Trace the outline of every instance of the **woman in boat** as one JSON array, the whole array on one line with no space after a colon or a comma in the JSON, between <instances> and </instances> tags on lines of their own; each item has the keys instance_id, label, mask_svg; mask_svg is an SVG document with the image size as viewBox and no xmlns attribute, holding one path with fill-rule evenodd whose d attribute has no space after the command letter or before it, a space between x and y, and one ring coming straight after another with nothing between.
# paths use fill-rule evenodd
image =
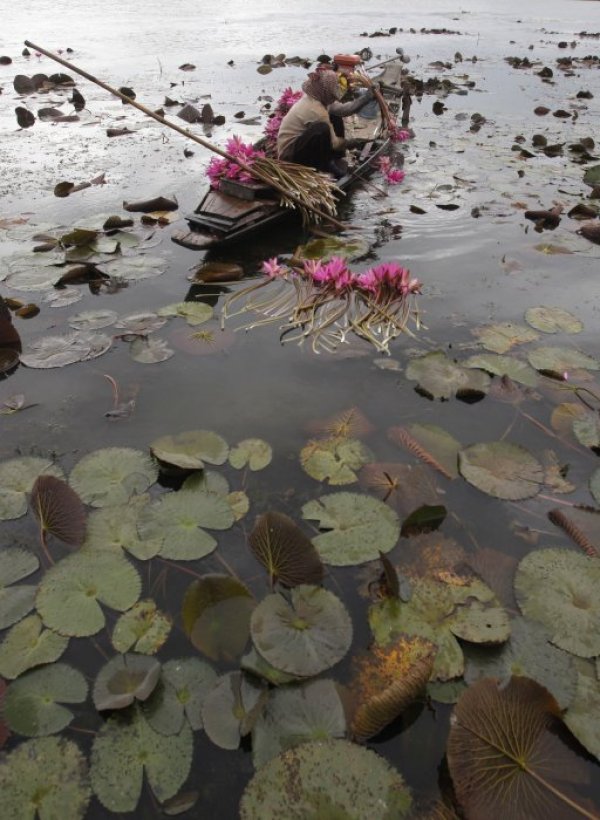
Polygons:
<instances>
[{"instance_id":1,"label":"woman in boat","mask_svg":"<svg viewBox=\"0 0 600 820\"><path fill-rule=\"evenodd\" d=\"M309 75L302 87L304 93L301 99L295 103L283 119L278 133L277 146L278 158L313 167L320 171L331 173L338 178L345 174L347 167L343 158L346 149L357 147L362 144L360 140L347 140L344 136L343 118L359 111L373 99L373 91L369 89L359 97L347 103L340 102L341 88L337 73L329 67L324 67Z\"/></svg>"}]
</instances>

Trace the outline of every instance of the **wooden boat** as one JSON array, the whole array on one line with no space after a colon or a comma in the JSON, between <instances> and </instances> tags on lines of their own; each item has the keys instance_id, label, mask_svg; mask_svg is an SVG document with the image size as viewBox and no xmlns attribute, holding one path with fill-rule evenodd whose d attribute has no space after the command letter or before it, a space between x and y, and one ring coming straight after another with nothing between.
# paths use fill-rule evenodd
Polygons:
<instances>
[{"instance_id":1,"label":"wooden boat","mask_svg":"<svg viewBox=\"0 0 600 820\"><path fill-rule=\"evenodd\" d=\"M243 183L237 180L222 179L219 189L209 189L194 212L186 217L188 229L173 231L172 241L186 248L194 250L205 250L236 242L273 225L283 219L298 214L294 209L286 208L281 205L276 191L262 183ZM348 173L335 182L341 193L345 192L357 182L369 175L374 168L374 161L389 148L390 140L384 131L381 113L377 104L374 100L360 112L344 119L347 138L363 140L363 146L350 155ZM402 63L392 62L374 79L381 84L382 92L387 98L392 111L397 110L401 91Z\"/></svg>"}]
</instances>

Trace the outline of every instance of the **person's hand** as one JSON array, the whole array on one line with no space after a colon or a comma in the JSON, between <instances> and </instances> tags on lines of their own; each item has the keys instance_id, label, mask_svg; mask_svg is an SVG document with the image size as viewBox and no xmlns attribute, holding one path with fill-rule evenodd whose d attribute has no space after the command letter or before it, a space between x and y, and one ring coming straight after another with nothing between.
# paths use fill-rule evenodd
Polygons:
<instances>
[{"instance_id":1,"label":"person's hand","mask_svg":"<svg viewBox=\"0 0 600 820\"><path fill-rule=\"evenodd\" d=\"M358 148L362 148L364 144L364 140L360 139L353 138L351 139L346 139L344 146L346 149L350 150Z\"/></svg>"}]
</instances>

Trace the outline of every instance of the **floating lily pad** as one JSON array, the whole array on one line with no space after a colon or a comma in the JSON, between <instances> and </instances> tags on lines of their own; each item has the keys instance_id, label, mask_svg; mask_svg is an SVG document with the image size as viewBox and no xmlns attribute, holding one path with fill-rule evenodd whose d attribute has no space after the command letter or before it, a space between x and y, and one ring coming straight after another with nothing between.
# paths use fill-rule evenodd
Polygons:
<instances>
[{"instance_id":1,"label":"floating lily pad","mask_svg":"<svg viewBox=\"0 0 600 820\"><path fill-rule=\"evenodd\" d=\"M156 653L168 638L172 627L172 618L158 609L155 602L151 600L144 600L137 603L120 617L115 625L112 636L112 644L117 651L123 653L131 650L142 654L151 655Z\"/></svg>"},{"instance_id":2,"label":"floating lily pad","mask_svg":"<svg viewBox=\"0 0 600 820\"><path fill-rule=\"evenodd\" d=\"M230 672L220 677L205 698L202 711L202 719L205 731L212 742L223 749L234 750L238 748L241 738L250 733L265 703L268 691L263 683L255 682L242 672Z\"/></svg>"},{"instance_id":3,"label":"floating lily pad","mask_svg":"<svg viewBox=\"0 0 600 820\"><path fill-rule=\"evenodd\" d=\"M212 431L202 430L193 430L174 435L164 436L152 442L150 446L153 455L161 461L186 469L195 470L203 468L205 463L220 465L226 461L229 451L226 441L220 436Z\"/></svg>"},{"instance_id":4,"label":"floating lily pad","mask_svg":"<svg viewBox=\"0 0 600 820\"><path fill-rule=\"evenodd\" d=\"M418 382L417 390L429 398L446 400L454 396L469 400L483 397L490 387L490 377L483 371L466 368L452 361L441 351L435 351L410 361L406 369L407 378Z\"/></svg>"},{"instance_id":5,"label":"floating lily pad","mask_svg":"<svg viewBox=\"0 0 600 820\"><path fill-rule=\"evenodd\" d=\"M164 317L159 317L158 314L150 312L141 312L121 317L116 323L116 327L124 331L123 336L134 335L145 336L159 329L165 325L168 320Z\"/></svg>"},{"instance_id":6,"label":"floating lily pad","mask_svg":"<svg viewBox=\"0 0 600 820\"><path fill-rule=\"evenodd\" d=\"M11 683L7 691L4 704L4 717L9 727L16 733L27 736L39 736L53 734L65 728L73 718L72 712L60 704L82 703L86 699L88 688L85 678L79 671L68 665L61 663L56 663L29 671Z\"/></svg>"},{"instance_id":7,"label":"floating lily pad","mask_svg":"<svg viewBox=\"0 0 600 820\"><path fill-rule=\"evenodd\" d=\"M124 558L115 553L81 551L63 559L50 568L42 580L37 593L36 606L46 626L66 636L87 636L96 634L105 624L105 617L100 604L118 611L126 611L138 600L141 590L141 580L135 568Z\"/></svg>"},{"instance_id":8,"label":"floating lily pad","mask_svg":"<svg viewBox=\"0 0 600 820\"><path fill-rule=\"evenodd\" d=\"M294 261L313 260L330 261L334 256L350 261L355 260L365 256L369 251L369 243L362 237L356 236L348 238L344 238L333 236L329 236L312 240L306 244L297 247L294 253Z\"/></svg>"},{"instance_id":9,"label":"floating lily pad","mask_svg":"<svg viewBox=\"0 0 600 820\"><path fill-rule=\"evenodd\" d=\"M491 589L478 579L445 573L445 580L436 580L429 578L413 578L411 599L406 602L391 597L374 603L369 610L369 622L377 644L385 646L404 635L422 637L438 647L431 679L447 680L461 676L464 670L464 660L462 648L457 639L480 644L498 644L507 640L510 634L510 625L508 617Z\"/></svg>"},{"instance_id":10,"label":"floating lily pad","mask_svg":"<svg viewBox=\"0 0 600 820\"><path fill-rule=\"evenodd\" d=\"M464 648L466 659L465 680L469 685L482 678L489 677L499 679L501 684L508 684L512 675L532 678L545 687L556 699L563 710L569 706L575 694L577 679L577 673L572 656L548 643L550 635L542 625L536 622L517 617L511 621L511 633L509 641L497 648L483 648L473 645L468 645Z\"/></svg>"},{"instance_id":11,"label":"floating lily pad","mask_svg":"<svg viewBox=\"0 0 600 820\"><path fill-rule=\"evenodd\" d=\"M174 351L170 348L165 340L154 338L140 337L132 341L130 347L130 353L132 358L136 361L143 364L153 364L162 362L168 360L174 355Z\"/></svg>"},{"instance_id":12,"label":"floating lily pad","mask_svg":"<svg viewBox=\"0 0 600 820\"><path fill-rule=\"evenodd\" d=\"M36 614L31 614L13 626L0 646L0 675L8 679L16 678L29 669L55 661L63 654L67 647L69 639L43 627L42 619Z\"/></svg>"},{"instance_id":13,"label":"floating lily pad","mask_svg":"<svg viewBox=\"0 0 600 820\"><path fill-rule=\"evenodd\" d=\"M547 371L560 374L576 369L591 370L600 370L600 361L572 348L553 347L547 346L536 348L528 353L528 359L533 368L539 371Z\"/></svg>"},{"instance_id":14,"label":"floating lily pad","mask_svg":"<svg viewBox=\"0 0 600 820\"><path fill-rule=\"evenodd\" d=\"M439 501L439 494L430 472L424 465L411 465L403 463L385 462L380 462L367 465L362 469L360 479L362 484L384 502L394 508L401 515L405 515L425 504L434 505Z\"/></svg>"},{"instance_id":15,"label":"floating lily pad","mask_svg":"<svg viewBox=\"0 0 600 820\"><path fill-rule=\"evenodd\" d=\"M472 329L473 335L477 338L485 349L499 354L505 353L514 346L531 342L538 339L538 334L528 327L508 322Z\"/></svg>"},{"instance_id":16,"label":"floating lily pad","mask_svg":"<svg viewBox=\"0 0 600 820\"><path fill-rule=\"evenodd\" d=\"M544 471L542 466L531 453L519 445L499 441L473 445L459 452L459 468L462 475L467 481L480 490L492 496L513 501L534 497L539 491L544 481Z\"/></svg>"},{"instance_id":17,"label":"floating lily pad","mask_svg":"<svg viewBox=\"0 0 600 820\"><path fill-rule=\"evenodd\" d=\"M282 513L270 512L259 517L249 537L249 543L253 552L262 565L267 569L271 582L276 579L285 585L291 587L304 583L317 584L321 582L323 577L323 566L315 548L310 540L291 519Z\"/></svg>"},{"instance_id":18,"label":"floating lily pad","mask_svg":"<svg viewBox=\"0 0 600 820\"><path fill-rule=\"evenodd\" d=\"M165 494L158 500L141 511L138 520L138 530L141 540L162 541L160 553L163 557L178 560L194 560L202 558L214 550L217 544L216 540L202 528L206 527L211 529L224 530L234 525L234 517L230 505L219 495L212 493L199 493L187 490L182 490L176 493Z\"/></svg>"},{"instance_id":19,"label":"floating lily pad","mask_svg":"<svg viewBox=\"0 0 600 820\"><path fill-rule=\"evenodd\" d=\"M324 562L337 566L350 566L377 559L380 553L387 553L395 546L400 534L400 522L395 512L383 502L369 496L359 494L340 492L311 501L303 506L302 514L305 519L316 520L320 529L325 531L313 538L313 542Z\"/></svg>"},{"instance_id":20,"label":"floating lily pad","mask_svg":"<svg viewBox=\"0 0 600 820\"><path fill-rule=\"evenodd\" d=\"M39 566L39 560L32 552L16 547L3 547L0 551L0 629L4 629L20 620L33 608L35 600L36 585L15 584L35 572Z\"/></svg>"},{"instance_id":21,"label":"floating lily pad","mask_svg":"<svg viewBox=\"0 0 600 820\"><path fill-rule=\"evenodd\" d=\"M271 665L258 653L254 647L251 647L248 653L241 658L240 663L241 669L248 672L256 677L261 678L274 686L283 686L289 683L303 681L302 677L282 672Z\"/></svg>"},{"instance_id":22,"label":"floating lily pad","mask_svg":"<svg viewBox=\"0 0 600 820\"><path fill-rule=\"evenodd\" d=\"M35 481L39 475L52 475L59 478L63 477L63 471L48 459L33 457L25 457L8 460L0 463L0 520L6 520L18 518L27 512L27 494L30 493Z\"/></svg>"},{"instance_id":23,"label":"floating lily pad","mask_svg":"<svg viewBox=\"0 0 600 820\"><path fill-rule=\"evenodd\" d=\"M193 731L203 728L202 709L206 696L214 687L217 677L216 673L209 664L199 658L189 657L169 661L163 665L159 683L148 700L144 704L144 715L154 730L166 735L178 734L182 728L186 717Z\"/></svg>"},{"instance_id":24,"label":"floating lily pad","mask_svg":"<svg viewBox=\"0 0 600 820\"><path fill-rule=\"evenodd\" d=\"M535 387L538 382L538 376L535 370L526 363L510 356L501 355L491 353L487 354L480 354L469 357L463 364L467 367L472 367L481 369L498 376L507 376L515 382L531 387Z\"/></svg>"},{"instance_id":25,"label":"floating lily pad","mask_svg":"<svg viewBox=\"0 0 600 820\"><path fill-rule=\"evenodd\" d=\"M590 486L590 491L596 503L600 505L600 468L597 468L592 475L589 482Z\"/></svg>"},{"instance_id":26,"label":"floating lily pad","mask_svg":"<svg viewBox=\"0 0 600 820\"><path fill-rule=\"evenodd\" d=\"M358 480L355 472L374 458L369 448L358 439L334 438L310 441L301 451L300 458L303 469L313 478L319 481L327 481L332 485L343 485L353 483Z\"/></svg>"},{"instance_id":27,"label":"floating lily pad","mask_svg":"<svg viewBox=\"0 0 600 820\"><path fill-rule=\"evenodd\" d=\"M242 491L233 491L226 496L226 499L232 510L235 520L237 521L244 517L248 512L250 508L250 501L246 493Z\"/></svg>"},{"instance_id":28,"label":"floating lily pad","mask_svg":"<svg viewBox=\"0 0 600 820\"><path fill-rule=\"evenodd\" d=\"M533 551L523 558L518 567L515 578L515 592L519 606L524 615L543 624L550 633L552 643L570 653L586 658L600 656L600 560L572 550L553 548Z\"/></svg>"},{"instance_id":29,"label":"floating lily pad","mask_svg":"<svg viewBox=\"0 0 600 820\"><path fill-rule=\"evenodd\" d=\"M574 699L570 705L565 716L565 722L571 731L583 746L600 761L600 681L592 664L584 664L578 663L577 687Z\"/></svg>"},{"instance_id":30,"label":"floating lily pad","mask_svg":"<svg viewBox=\"0 0 600 820\"><path fill-rule=\"evenodd\" d=\"M202 324L211 319L213 315L213 308L203 302L192 302L190 301L168 305L158 310L158 315L169 317L179 316L185 319L188 325L195 326Z\"/></svg>"},{"instance_id":31,"label":"floating lily pad","mask_svg":"<svg viewBox=\"0 0 600 820\"><path fill-rule=\"evenodd\" d=\"M182 617L184 629L194 646L211 659L232 661L239 657L244 650L250 633L250 617L255 605L255 601L247 587L236 579L225 575L209 574L192 583L186 591L182 607Z\"/></svg>"},{"instance_id":32,"label":"floating lily pad","mask_svg":"<svg viewBox=\"0 0 600 820\"><path fill-rule=\"evenodd\" d=\"M128 256L119 258L102 265L102 271L111 277L115 277L127 281L139 281L145 279L152 278L162 274L166 270L167 264L164 259L150 256Z\"/></svg>"},{"instance_id":33,"label":"floating lily pad","mask_svg":"<svg viewBox=\"0 0 600 820\"><path fill-rule=\"evenodd\" d=\"M343 738L346 733L346 720L344 710L335 684L332 680L322 679L296 686L284 687L271 693L265 707L258 718L252 732L252 752L254 765L257 769L282 752L301 743L318 740L323 741L329 738Z\"/></svg>"},{"instance_id":34,"label":"floating lily pad","mask_svg":"<svg viewBox=\"0 0 600 820\"><path fill-rule=\"evenodd\" d=\"M352 622L344 605L334 594L322 588L308 585L302 585L290 590L289 599L278 593L269 595L256 607L251 618L251 634L256 650L274 667L288 673L306 677L313 676L333 666L344 657L350 646L352 638Z\"/></svg>"},{"instance_id":35,"label":"floating lily pad","mask_svg":"<svg viewBox=\"0 0 600 820\"><path fill-rule=\"evenodd\" d=\"M573 420L573 431L577 439L581 444L594 450L600 449L600 418L596 412L591 412L587 411Z\"/></svg>"},{"instance_id":36,"label":"floating lily pad","mask_svg":"<svg viewBox=\"0 0 600 820\"><path fill-rule=\"evenodd\" d=\"M36 817L45 820L56 818L63 820L81 820L84 816L91 797L86 759L75 743L64 738L45 737L23 742L0 762L0 791L2 795L2 810L5 816L19 820L31 820Z\"/></svg>"},{"instance_id":37,"label":"floating lily pad","mask_svg":"<svg viewBox=\"0 0 600 820\"><path fill-rule=\"evenodd\" d=\"M573 334L581 332L583 328L583 323L575 316L569 312L559 307L547 307L541 306L528 309L525 314L526 321L534 328L546 333L552 333L563 332Z\"/></svg>"},{"instance_id":38,"label":"floating lily pad","mask_svg":"<svg viewBox=\"0 0 600 820\"><path fill-rule=\"evenodd\" d=\"M139 709L113 715L100 729L93 743L91 758L91 781L95 794L106 809L113 812L133 812L137 806L145 777L156 798L161 802L175 796L189 775L193 754L193 736L190 728L185 724L179 734L167 736L155 732L143 717Z\"/></svg>"},{"instance_id":39,"label":"floating lily pad","mask_svg":"<svg viewBox=\"0 0 600 820\"><path fill-rule=\"evenodd\" d=\"M333 739L306 743L286 751L270 761L257 772L244 791L240 805L240 820L263 820L274 817L301 818L368 818L372 820L401 820L409 815L412 803L410 793L399 773L373 751L344 740Z\"/></svg>"},{"instance_id":40,"label":"floating lily pad","mask_svg":"<svg viewBox=\"0 0 600 820\"><path fill-rule=\"evenodd\" d=\"M600 165L595 165L586 169L583 178L584 183L592 187L600 185Z\"/></svg>"},{"instance_id":41,"label":"floating lily pad","mask_svg":"<svg viewBox=\"0 0 600 820\"><path fill-rule=\"evenodd\" d=\"M415 455L422 461L432 467L446 477L452 479L458 477L458 453L462 445L454 437L441 427L431 424L414 423L405 427L393 427L389 429L388 435L391 440Z\"/></svg>"},{"instance_id":42,"label":"floating lily pad","mask_svg":"<svg viewBox=\"0 0 600 820\"><path fill-rule=\"evenodd\" d=\"M254 438L250 438L242 441L232 448L229 455L229 463L236 469L241 469L247 465L251 471L258 471L263 469L270 464L273 455L271 446L265 440Z\"/></svg>"},{"instance_id":43,"label":"floating lily pad","mask_svg":"<svg viewBox=\"0 0 600 820\"><path fill-rule=\"evenodd\" d=\"M81 500L75 491L62 479L48 475L42 475L37 478L32 488L30 502L31 508L38 521L42 538L49 533L70 546L75 547L81 546L85 537L87 515Z\"/></svg>"},{"instance_id":44,"label":"floating lily pad","mask_svg":"<svg viewBox=\"0 0 600 820\"><path fill-rule=\"evenodd\" d=\"M102 309L94 311L85 311L73 316L69 317L68 322L69 326L77 330L90 331L104 328L114 324L118 318L118 314L114 311L107 309Z\"/></svg>"},{"instance_id":45,"label":"floating lily pad","mask_svg":"<svg viewBox=\"0 0 600 820\"><path fill-rule=\"evenodd\" d=\"M21 363L28 367L45 369L61 367L78 362L87 361L99 357L108 351L112 344L112 339L108 335L86 331L75 331L63 336L48 336L31 343L30 352L21 355Z\"/></svg>"},{"instance_id":46,"label":"floating lily pad","mask_svg":"<svg viewBox=\"0 0 600 820\"><path fill-rule=\"evenodd\" d=\"M122 709L132 704L134 700L143 701L147 700L154 690L158 682L161 670L160 664L156 659L141 655L130 653L113 657L100 671L95 682L93 692L93 699L96 710L101 711L111 709Z\"/></svg>"},{"instance_id":47,"label":"floating lily pad","mask_svg":"<svg viewBox=\"0 0 600 820\"><path fill-rule=\"evenodd\" d=\"M153 539L141 539L138 534L137 524L140 511L148 505L150 498L146 493L132 497L126 504L119 504L94 510L88 518L87 532L84 547L90 550L105 550L119 553L124 549L139 560L147 560L158 554L162 545L162 538Z\"/></svg>"},{"instance_id":48,"label":"floating lily pad","mask_svg":"<svg viewBox=\"0 0 600 820\"><path fill-rule=\"evenodd\" d=\"M112 447L94 451L84 457L74 466L68 481L84 502L95 507L101 507L125 503L134 495L144 493L158 478L158 470L151 458L141 451L124 447Z\"/></svg>"}]
</instances>

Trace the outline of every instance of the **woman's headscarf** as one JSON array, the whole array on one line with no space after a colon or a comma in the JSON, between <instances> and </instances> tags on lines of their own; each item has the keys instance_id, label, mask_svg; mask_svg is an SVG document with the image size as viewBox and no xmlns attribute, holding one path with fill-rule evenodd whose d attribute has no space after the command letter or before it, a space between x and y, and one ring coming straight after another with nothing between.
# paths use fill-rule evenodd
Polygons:
<instances>
[{"instance_id":1,"label":"woman's headscarf","mask_svg":"<svg viewBox=\"0 0 600 820\"><path fill-rule=\"evenodd\" d=\"M304 93L320 102L326 107L340 98L340 89L337 75L335 71L331 70L320 71L312 72L302 86Z\"/></svg>"}]
</instances>

